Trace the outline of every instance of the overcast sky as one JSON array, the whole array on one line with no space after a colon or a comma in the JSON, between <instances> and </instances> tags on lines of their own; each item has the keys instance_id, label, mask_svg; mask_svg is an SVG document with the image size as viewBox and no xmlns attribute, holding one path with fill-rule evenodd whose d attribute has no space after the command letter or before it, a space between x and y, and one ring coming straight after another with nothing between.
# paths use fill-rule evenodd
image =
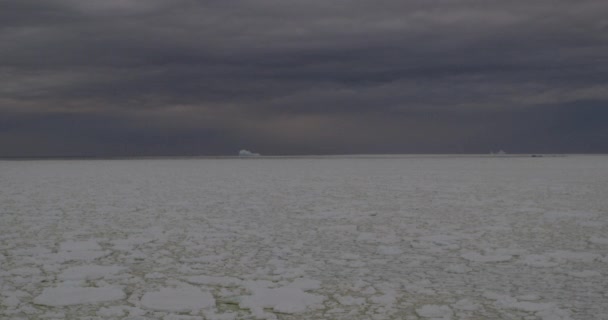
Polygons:
<instances>
[{"instance_id":1,"label":"overcast sky","mask_svg":"<svg viewBox=\"0 0 608 320\"><path fill-rule=\"evenodd\" d=\"M0 0L0 156L236 155L241 148L265 154L436 153L486 153L502 149L511 153L569 153L608 152L608 1L538 0L378 0L374 1L342 0L207 0Z\"/></svg>"}]
</instances>

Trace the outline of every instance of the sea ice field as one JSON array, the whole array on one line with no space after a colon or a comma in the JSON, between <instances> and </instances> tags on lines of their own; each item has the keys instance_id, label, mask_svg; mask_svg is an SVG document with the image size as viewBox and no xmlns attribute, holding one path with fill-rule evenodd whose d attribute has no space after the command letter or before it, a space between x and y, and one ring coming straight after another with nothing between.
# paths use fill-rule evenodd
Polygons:
<instances>
[{"instance_id":1,"label":"sea ice field","mask_svg":"<svg viewBox=\"0 0 608 320\"><path fill-rule=\"evenodd\" d=\"M562 157L467 156L317 157L287 158L195 158L185 159L0 161L0 319L155 319L174 320L221 319L516 319L527 320L608 319L608 156L571 155Z\"/></svg>"}]
</instances>

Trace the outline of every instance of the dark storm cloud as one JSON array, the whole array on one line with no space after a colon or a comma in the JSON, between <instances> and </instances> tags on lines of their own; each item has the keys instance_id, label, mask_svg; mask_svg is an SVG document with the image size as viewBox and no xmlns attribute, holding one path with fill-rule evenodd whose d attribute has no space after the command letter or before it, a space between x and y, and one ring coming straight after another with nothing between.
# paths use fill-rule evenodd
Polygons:
<instances>
[{"instance_id":1,"label":"dark storm cloud","mask_svg":"<svg viewBox=\"0 0 608 320\"><path fill-rule=\"evenodd\" d=\"M403 152L485 152L502 149L514 152L608 152L608 140L603 123L608 123L608 4L604 1L480 1L476 0L410 1L383 0L379 1L282 1L94 0L0 1L0 155L225 154L245 147L268 154Z\"/></svg>"}]
</instances>

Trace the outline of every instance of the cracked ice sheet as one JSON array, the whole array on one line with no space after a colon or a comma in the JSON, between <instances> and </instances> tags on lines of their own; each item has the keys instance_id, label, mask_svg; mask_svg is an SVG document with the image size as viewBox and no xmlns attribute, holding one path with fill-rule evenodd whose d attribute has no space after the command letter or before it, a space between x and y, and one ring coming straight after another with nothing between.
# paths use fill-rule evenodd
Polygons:
<instances>
[{"instance_id":1,"label":"cracked ice sheet","mask_svg":"<svg viewBox=\"0 0 608 320\"><path fill-rule=\"evenodd\" d=\"M318 159L309 158L236 160L200 159L116 161L0 161L0 318L183 319L467 319L599 319L608 312L606 271L608 267L608 213L607 157L571 157L560 158L410 157Z\"/></svg>"}]
</instances>

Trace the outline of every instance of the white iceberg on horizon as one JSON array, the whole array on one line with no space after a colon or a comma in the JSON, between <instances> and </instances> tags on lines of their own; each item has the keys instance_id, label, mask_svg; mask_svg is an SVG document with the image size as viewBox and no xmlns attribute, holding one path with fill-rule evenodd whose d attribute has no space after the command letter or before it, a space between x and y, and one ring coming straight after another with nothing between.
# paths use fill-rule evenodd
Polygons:
<instances>
[{"instance_id":1,"label":"white iceberg on horizon","mask_svg":"<svg viewBox=\"0 0 608 320\"><path fill-rule=\"evenodd\" d=\"M239 151L239 156L243 157L247 157L260 156L260 154L258 153L254 153L244 149L243 149Z\"/></svg>"}]
</instances>

